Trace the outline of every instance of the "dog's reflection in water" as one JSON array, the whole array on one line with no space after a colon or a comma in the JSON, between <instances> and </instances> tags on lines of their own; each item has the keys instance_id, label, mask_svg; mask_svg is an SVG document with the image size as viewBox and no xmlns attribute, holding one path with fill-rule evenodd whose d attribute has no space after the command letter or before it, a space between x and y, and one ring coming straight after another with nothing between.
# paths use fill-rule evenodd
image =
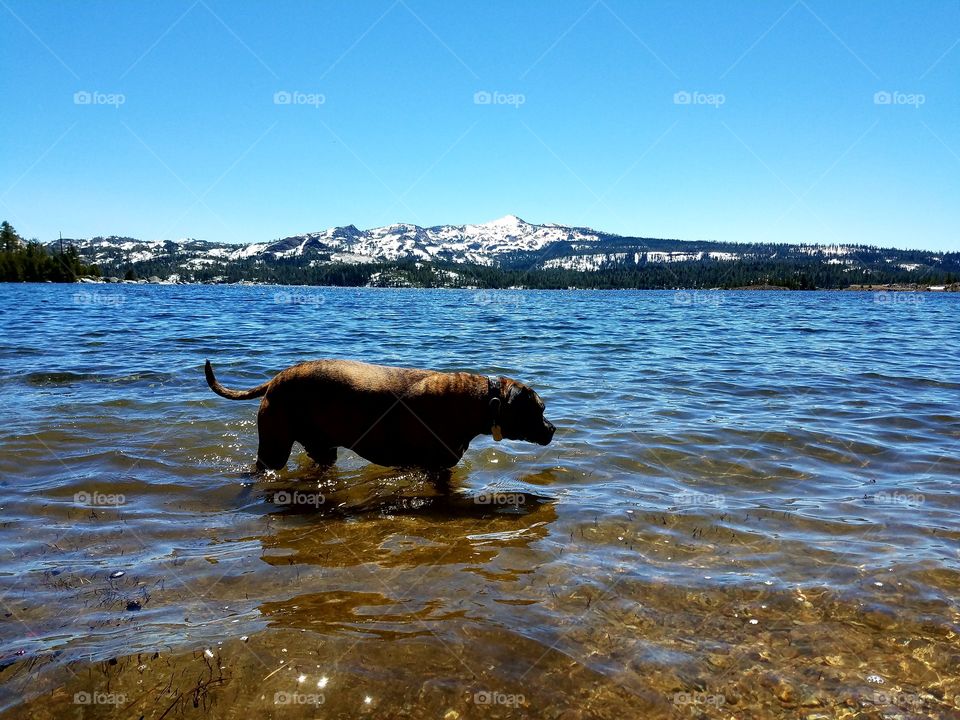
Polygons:
<instances>
[{"instance_id":1,"label":"dog's reflection in water","mask_svg":"<svg viewBox=\"0 0 960 720\"><path fill-rule=\"evenodd\" d=\"M249 489L248 511L261 513L267 510L265 532L259 539L263 549L262 560L270 565L319 565L332 569L375 563L383 567L411 568L458 564L479 568L492 561L508 548L528 548L547 537L550 524L558 517L552 498L524 491L479 491L469 489L467 469L456 470L448 477L417 470L403 470L366 466L354 469L305 469L271 481L262 480ZM375 583L370 589L383 590ZM519 477L515 487L523 483Z\"/></svg>"},{"instance_id":2,"label":"dog's reflection in water","mask_svg":"<svg viewBox=\"0 0 960 720\"><path fill-rule=\"evenodd\" d=\"M470 490L466 481L469 474L463 467L450 470L427 470L415 468L387 468L368 464L357 468L341 468L307 463L288 473L251 474L243 494L244 504L262 509L263 501L275 508L270 514L289 515L311 515L321 517L341 517L371 513L388 514L407 514L442 517L481 517L491 515L526 515L551 502L551 498L519 490Z\"/></svg>"}]
</instances>

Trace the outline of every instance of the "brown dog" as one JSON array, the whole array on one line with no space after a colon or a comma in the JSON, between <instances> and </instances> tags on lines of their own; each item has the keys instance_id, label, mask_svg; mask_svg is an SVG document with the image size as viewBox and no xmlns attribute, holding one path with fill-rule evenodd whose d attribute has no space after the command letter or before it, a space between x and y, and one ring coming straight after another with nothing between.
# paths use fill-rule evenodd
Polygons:
<instances>
[{"instance_id":1,"label":"brown dog","mask_svg":"<svg viewBox=\"0 0 960 720\"><path fill-rule=\"evenodd\" d=\"M208 359L204 367L209 388L224 398L240 400L262 397L258 414L259 446L257 456L257 469L280 469L286 465L294 442L299 442L315 462L326 465L336 463L338 447L347 447L372 463L387 466L414 466L440 470L453 467L462 457L472 439L481 434L548 445L556 428L543 417L544 403L531 388L508 378L493 379L469 373L450 373L373 365L354 361L324 360L300 363L278 373L272 380L248 391L233 391L219 384Z\"/></svg>"}]
</instances>

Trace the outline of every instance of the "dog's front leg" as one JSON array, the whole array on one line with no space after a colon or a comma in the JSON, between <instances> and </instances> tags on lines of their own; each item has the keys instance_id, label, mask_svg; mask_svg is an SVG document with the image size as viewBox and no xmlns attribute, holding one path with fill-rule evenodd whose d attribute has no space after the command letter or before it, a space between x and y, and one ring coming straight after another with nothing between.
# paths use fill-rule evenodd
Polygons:
<instances>
[{"instance_id":1,"label":"dog's front leg","mask_svg":"<svg viewBox=\"0 0 960 720\"><path fill-rule=\"evenodd\" d=\"M327 443L312 441L300 441L306 452L313 462L320 466L331 466L337 463L337 447L331 447Z\"/></svg>"}]
</instances>

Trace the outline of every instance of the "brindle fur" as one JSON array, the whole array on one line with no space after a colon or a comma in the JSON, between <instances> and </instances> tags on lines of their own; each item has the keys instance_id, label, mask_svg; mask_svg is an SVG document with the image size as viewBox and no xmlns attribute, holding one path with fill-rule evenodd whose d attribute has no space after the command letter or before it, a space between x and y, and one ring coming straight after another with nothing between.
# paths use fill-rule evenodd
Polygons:
<instances>
[{"instance_id":1,"label":"brindle fur","mask_svg":"<svg viewBox=\"0 0 960 720\"><path fill-rule=\"evenodd\" d=\"M257 469L280 469L287 464L294 442L299 442L316 463L329 466L337 461L337 447L347 447L374 464L397 467L414 466L440 470L453 467L464 455L472 439L481 434L491 434L493 424L499 424L504 438L548 444L556 428L543 417L544 403L530 387L509 378L500 378L500 397L490 397L487 376L383 366L344 360L323 360L300 363L283 370L268 382L245 392L227 389L217 381L209 360L205 363L206 380L213 391L229 400L262 397L258 414L259 446L257 456Z\"/></svg>"}]
</instances>

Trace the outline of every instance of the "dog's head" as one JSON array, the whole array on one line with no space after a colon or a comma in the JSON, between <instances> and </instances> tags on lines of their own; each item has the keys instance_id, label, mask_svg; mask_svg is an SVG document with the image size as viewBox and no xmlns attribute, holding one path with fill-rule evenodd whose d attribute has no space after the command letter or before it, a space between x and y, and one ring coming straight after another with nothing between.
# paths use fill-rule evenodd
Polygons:
<instances>
[{"instance_id":1,"label":"dog's head","mask_svg":"<svg viewBox=\"0 0 960 720\"><path fill-rule=\"evenodd\" d=\"M490 409L493 422L505 438L533 442L545 446L550 443L556 429L554 425L544 418L545 404L536 392L522 383L506 378L500 378L500 392L498 397L493 397L490 401Z\"/></svg>"}]
</instances>

